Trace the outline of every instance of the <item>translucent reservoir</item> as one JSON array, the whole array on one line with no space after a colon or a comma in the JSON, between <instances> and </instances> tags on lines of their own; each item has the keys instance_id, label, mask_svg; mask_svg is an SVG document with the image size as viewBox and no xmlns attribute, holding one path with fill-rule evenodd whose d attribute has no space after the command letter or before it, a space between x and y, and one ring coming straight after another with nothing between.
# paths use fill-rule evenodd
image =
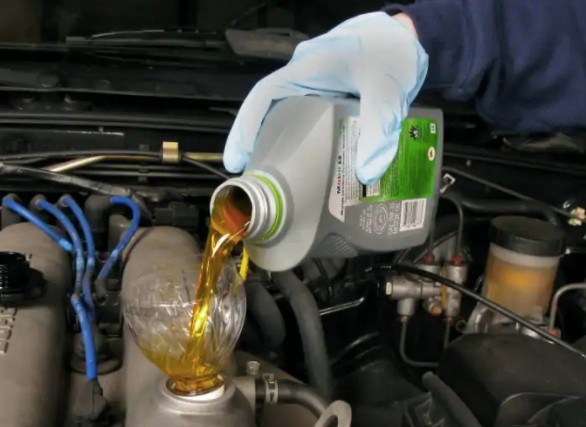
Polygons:
<instances>
[{"instance_id":1,"label":"translucent reservoir","mask_svg":"<svg viewBox=\"0 0 586 427\"><path fill-rule=\"evenodd\" d=\"M536 219L521 217L498 217L491 224L490 236L491 244L485 274L485 284L486 296L491 300L500 304L521 316L537 321L541 321L549 307L560 258L564 249L564 237L562 231L550 224Z\"/></svg>"}]
</instances>

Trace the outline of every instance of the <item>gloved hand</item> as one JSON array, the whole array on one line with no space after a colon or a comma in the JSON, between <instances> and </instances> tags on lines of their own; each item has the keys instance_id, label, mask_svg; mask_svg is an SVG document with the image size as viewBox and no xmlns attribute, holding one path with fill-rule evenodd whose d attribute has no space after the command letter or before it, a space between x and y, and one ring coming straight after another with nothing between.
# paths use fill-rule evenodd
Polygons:
<instances>
[{"instance_id":1,"label":"gloved hand","mask_svg":"<svg viewBox=\"0 0 586 427\"><path fill-rule=\"evenodd\" d=\"M401 125L411 103L421 87L427 73L428 57L411 29L383 12L376 12L359 16L346 21L326 34L299 44L289 64L257 83L243 103L228 137L224 153L224 164L227 170L234 173L241 172L247 164L254 149L259 129L265 116L273 102L291 96L312 95L345 96L351 95L360 97L360 133L357 151L357 177L363 184L374 184L386 170L396 154Z\"/></svg>"}]
</instances>

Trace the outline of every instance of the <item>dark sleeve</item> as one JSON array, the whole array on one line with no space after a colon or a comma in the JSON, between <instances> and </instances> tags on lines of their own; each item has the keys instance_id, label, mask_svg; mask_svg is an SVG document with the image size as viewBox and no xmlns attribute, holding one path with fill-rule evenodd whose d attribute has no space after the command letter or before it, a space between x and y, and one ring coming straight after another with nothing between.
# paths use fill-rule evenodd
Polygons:
<instances>
[{"instance_id":1,"label":"dark sleeve","mask_svg":"<svg viewBox=\"0 0 586 427\"><path fill-rule=\"evenodd\" d=\"M521 131L549 131L586 128L586 0L424 0L411 5L390 5L385 10L392 14L404 11L414 22L420 41L430 58L430 65L424 88L441 91L445 98L455 100L475 100L478 111L484 118L502 128Z\"/></svg>"}]
</instances>

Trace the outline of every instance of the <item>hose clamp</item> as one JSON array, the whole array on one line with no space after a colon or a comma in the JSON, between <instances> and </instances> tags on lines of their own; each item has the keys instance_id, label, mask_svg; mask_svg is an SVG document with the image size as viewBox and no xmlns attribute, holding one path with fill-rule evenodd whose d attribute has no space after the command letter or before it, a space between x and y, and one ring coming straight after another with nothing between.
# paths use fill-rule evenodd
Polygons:
<instances>
[{"instance_id":1,"label":"hose clamp","mask_svg":"<svg viewBox=\"0 0 586 427\"><path fill-rule=\"evenodd\" d=\"M262 379L264 383L265 393L265 403L273 405L278 403L279 398L278 387L278 383L273 374L267 373L262 375Z\"/></svg>"}]
</instances>

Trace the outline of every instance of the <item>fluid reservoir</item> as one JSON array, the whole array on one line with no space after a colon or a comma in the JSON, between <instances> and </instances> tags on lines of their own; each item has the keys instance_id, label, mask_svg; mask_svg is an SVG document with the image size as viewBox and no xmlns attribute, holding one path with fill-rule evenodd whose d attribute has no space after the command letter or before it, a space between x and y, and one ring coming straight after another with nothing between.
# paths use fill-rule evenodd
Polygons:
<instances>
[{"instance_id":1,"label":"fluid reservoir","mask_svg":"<svg viewBox=\"0 0 586 427\"><path fill-rule=\"evenodd\" d=\"M489 236L491 241L485 276L485 290L487 298L530 320L541 321L549 306L560 258L564 250L564 232L547 222L531 218L510 216L495 218L491 224Z\"/></svg>"}]
</instances>

